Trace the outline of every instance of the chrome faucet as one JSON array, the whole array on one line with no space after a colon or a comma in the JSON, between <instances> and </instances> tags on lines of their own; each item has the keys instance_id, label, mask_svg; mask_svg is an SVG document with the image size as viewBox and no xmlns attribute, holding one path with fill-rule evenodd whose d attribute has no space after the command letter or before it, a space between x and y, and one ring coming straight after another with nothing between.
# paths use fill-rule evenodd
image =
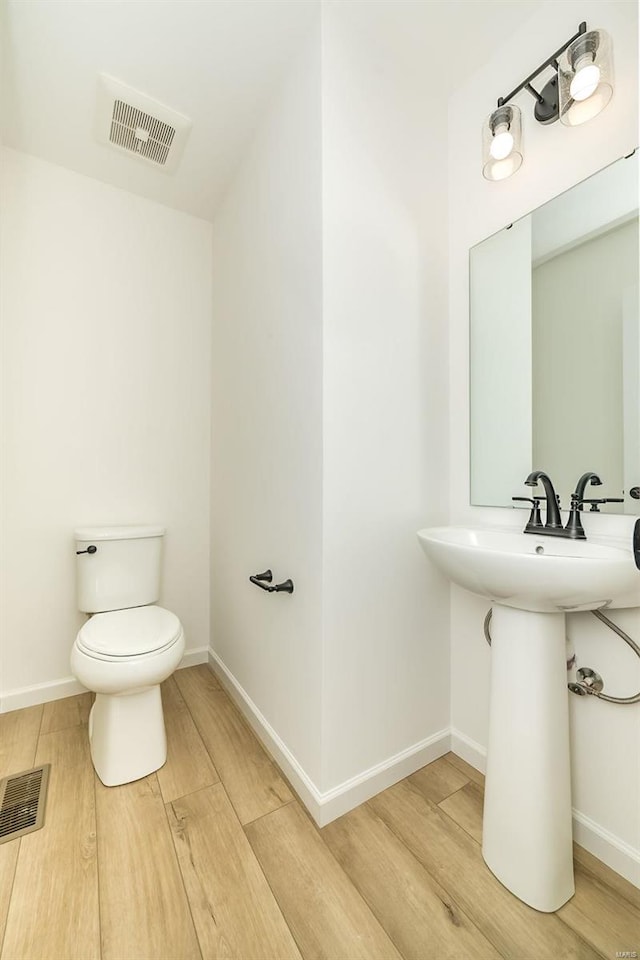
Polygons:
<instances>
[{"instance_id":1,"label":"chrome faucet","mask_svg":"<svg viewBox=\"0 0 640 960\"><path fill-rule=\"evenodd\" d=\"M544 526L528 525L529 529L525 529L525 532L534 532L540 534L559 536L564 536L564 531L560 511L559 498L556 493L551 480L547 473L538 470L529 474L524 484L534 488L540 480L544 488L546 503L546 521Z\"/></svg>"}]
</instances>

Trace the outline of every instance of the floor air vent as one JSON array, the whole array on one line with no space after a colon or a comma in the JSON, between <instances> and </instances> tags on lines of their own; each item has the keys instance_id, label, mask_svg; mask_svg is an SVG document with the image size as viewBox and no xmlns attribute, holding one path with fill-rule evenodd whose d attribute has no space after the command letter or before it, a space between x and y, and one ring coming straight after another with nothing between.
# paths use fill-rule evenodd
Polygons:
<instances>
[{"instance_id":1,"label":"floor air vent","mask_svg":"<svg viewBox=\"0 0 640 960\"><path fill-rule=\"evenodd\" d=\"M173 172L178 165L192 123L188 118L145 95L106 75L100 75L96 135L100 141L150 163L167 173Z\"/></svg>"},{"instance_id":2,"label":"floor air vent","mask_svg":"<svg viewBox=\"0 0 640 960\"><path fill-rule=\"evenodd\" d=\"M45 765L4 778L0 782L0 843L7 842L23 835L40 829L44 824L44 819L50 764Z\"/></svg>"}]
</instances>

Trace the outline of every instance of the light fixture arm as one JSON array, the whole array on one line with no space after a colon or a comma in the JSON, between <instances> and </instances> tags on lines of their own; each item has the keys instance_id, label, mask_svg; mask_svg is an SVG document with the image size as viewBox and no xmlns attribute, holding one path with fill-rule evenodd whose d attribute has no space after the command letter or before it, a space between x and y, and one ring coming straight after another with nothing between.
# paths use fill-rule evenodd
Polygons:
<instances>
[{"instance_id":1,"label":"light fixture arm","mask_svg":"<svg viewBox=\"0 0 640 960\"><path fill-rule=\"evenodd\" d=\"M533 87L530 83L525 83L522 88L525 89L535 98L538 103L544 102L544 97L537 91ZM504 105L499 101L498 106Z\"/></svg>"},{"instance_id":2,"label":"light fixture arm","mask_svg":"<svg viewBox=\"0 0 640 960\"><path fill-rule=\"evenodd\" d=\"M578 31L547 59L523 81L510 92L507 96L499 98L496 106L501 107L507 103L515 96L525 88L537 99L538 103L544 102L544 97L531 87L531 82L545 69L552 64L557 71L558 67L558 58L562 55L572 42L582 35L587 32L587 25L585 20L579 24Z\"/></svg>"}]
</instances>

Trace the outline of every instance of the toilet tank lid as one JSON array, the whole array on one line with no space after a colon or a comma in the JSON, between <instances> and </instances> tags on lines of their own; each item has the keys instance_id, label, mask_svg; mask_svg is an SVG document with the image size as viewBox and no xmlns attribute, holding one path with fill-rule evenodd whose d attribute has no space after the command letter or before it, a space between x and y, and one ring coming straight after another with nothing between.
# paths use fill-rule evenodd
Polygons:
<instances>
[{"instance_id":1,"label":"toilet tank lid","mask_svg":"<svg viewBox=\"0 0 640 960\"><path fill-rule=\"evenodd\" d=\"M74 532L76 541L94 541L136 539L159 537L165 535L165 527L158 525L126 525L124 526L97 526L76 528Z\"/></svg>"}]
</instances>

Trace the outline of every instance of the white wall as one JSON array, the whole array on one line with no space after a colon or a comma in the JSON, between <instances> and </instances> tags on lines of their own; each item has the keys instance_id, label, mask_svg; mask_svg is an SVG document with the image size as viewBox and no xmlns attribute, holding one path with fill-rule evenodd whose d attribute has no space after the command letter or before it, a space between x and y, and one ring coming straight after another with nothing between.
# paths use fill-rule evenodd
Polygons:
<instances>
[{"instance_id":1,"label":"white wall","mask_svg":"<svg viewBox=\"0 0 640 960\"><path fill-rule=\"evenodd\" d=\"M285 81L261 125L231 185L214 224L213 265L213 343L211 540L212 544L211 587L212 649L314 783L320 785L322 526L322 300L320 38L317 30ZM292 577L296 591L291 595L267 594L249 583L248 577L270 567L277 581Z\"/></svg>"},{"instance_id":2,"label":"white wall","mask_svg":"<svg viewBox=\"0 0 640 960\"><path fill-rule=\"evenodd\" d=\"M167 526L162 602L180 617L186 629L187 650L208 646L208 589L210 273L211 225L37 159L7 149L2 152L1 265L2 361L2 574L0 690L5 694L38 684L54 684L34 694L44 700L56 695L55 682L69 676L69 655L77 630L85 619L75 608L73 528L80 524L159 522ZM9 696L7 710L24 702Z\"/></svg>"},{"instance_id":3,"label":"white wall","mask_svg":"<svg viewBox=\"0 0 640 960\"><path fill-rule=\"evenodd\" d=\"M432 151L430 130L447 119L402 77L393 61L362 39L355 11L328 4L323 17L324 460L324 789L330 788L422 742L448 726L448 587L426 564L416 538L417 529L446 520L448 482L446 422L446 187L445 156Z\"/></svg>"},{"instance_id":4,"label":"white wall","mask_svg":"<svg viewBox=\"0 0 640 960\"><path fill-rule=\"evenodd\" d=\"M446 327L444 155L430 161L419 99L400 78L381 74L376 52L362 49L353 21L325 8L321 25L291 72L249 150L214 224L214 285L212 497L212 646L218 666L263 734L267 723L269 744L297 763L293 772L318 804L349 789L352 778L366 783L376 765L427 762L419 751L448 725L448 586L425 562L415 535L421 525L445 521L447 508ZM296 585L293 597L268 596L249 584L248 575L269 565L279 579L291 575ZM417 177L409 181L405 171L414 163ZM349 793L346 807L365 797Z\"/></svg>"},{"instance_id":5,"label":"white wall","mask_svg":"<svg viewBox=\"0 0 640 960\"><path fill-rule=\"evenodd\" d=\"M470 507L469 489L468 356L468 250L474 244L638 146L637 8L635 3L568 0L561 4L548 2L509 43L495 50L485 66L451 99L449 115L450 277L451 521L504 522L522 526L526 512ZM549 128L536 124L531 115L531 99L525 91L518 99L523 110L525 160L518 174L503 183L489 183L481 177L480 126L499 98L574 31L583 18L591 26L603 27L612 35L615 53L616 91L607 109L592 122L571 130L558 123ZM608 705L583 698L571 697L574 801L580 812L623 842L638 847L637 817L639 780L637 740L640 729L640 708ZM452 724L462 735L458 746L472 740L470 755L486 746L490 652L482 637L482 622L487 602L452 587L451 625L452 647ZM574 639L579 662L597 669L605 678L607 690L626 692L637 661L621 641L604 633L594 617L570 617L569 630ZM619 530L630 534L633 518L587 517L588 530ZM640 634L640 611L616 612L616 620L638 638Z\"/></svg>"}]
</instances>

